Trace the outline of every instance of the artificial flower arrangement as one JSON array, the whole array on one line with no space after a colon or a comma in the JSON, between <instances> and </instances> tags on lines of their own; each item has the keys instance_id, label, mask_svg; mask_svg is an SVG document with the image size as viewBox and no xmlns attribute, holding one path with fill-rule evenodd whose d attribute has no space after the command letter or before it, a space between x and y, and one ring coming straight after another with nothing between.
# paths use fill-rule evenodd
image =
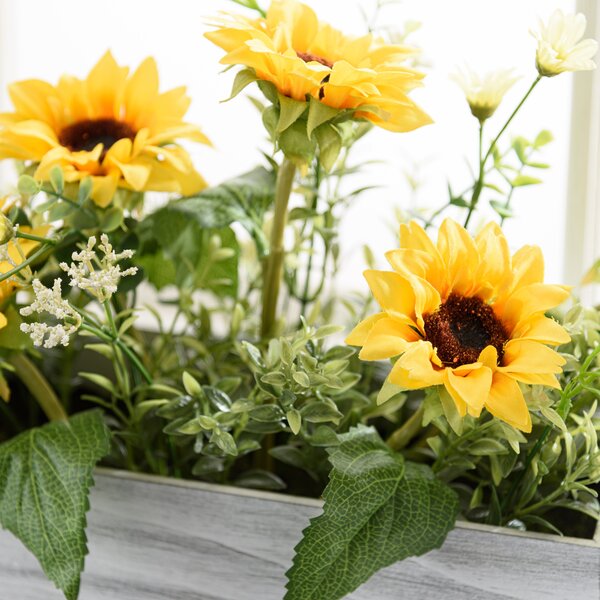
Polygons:
<instances>
[{"instance_id":1,"label":"artificial flower arrangement","mask_svg":"<svg viewBox=\"0 0 600 600\"><path fill-rule=\"evenodd\" d=\"M493 114L515 80L511 71L479 77L467 71L457 77L480 128L480 158L472 184L461 194L451 193L432 214L416 214L400 225L399 246L386 254L390 267L365 271L371 295L340 299L325 284L338 268L337 227L346 206L366 190L340 194L340 181L357 169L348 163L353 146L375 125L397 133L412 130L432 122L408 94L423 83L410 46L371 34L352 38L319 21L312 9L293 0L274 0L266 13L252 0L238 0L249 12L215 17L206 38L224 50L222 64L237 67L232 97L251 85L261 90L261 100L253 98L274 148L265 165L209 189L178 140L210 143L199 128L184 121L189 102L183 87L161 93L155 61L147 58L132 75L107 52L84 80L65 75L56 86L39 80L21 81L8 88L15 111L0 115L0 158L19 160L18 192L5 198L0 217L0 523L23 541L67 599L77 599L86 550L85 521L93 469L98 462L135 471L324 497L323 513L306 529L288 573L287 600L341 599L385 565L438 548L459 518L522 530L581 533L599 518L600 464L598 398L600 313L580 306L564 286L543 283L544 263L539 247L525 246L512 254L500 225L513 214L510 203L517 188L538 181L526 173L546 167L534 157L552 137L544 130L531 142L519 136L507 143L505 132L527 98L544 79L568 71L592 70L597 43L582 39L586 18L555 13L537 34L536 78L506 123L493 129ZM156 308L157 331L150 333L135 328L142 285L176 286L175 316L166 324ZM505 197L490 204L499 218L472 233L467 229L490 188ZM144 211L144 192L169 192L169 201L150 215ZM463 224L442 215L449 208L462 215ZM345 343L330 341L350 324Z\"/></svg>"}]
</instances>

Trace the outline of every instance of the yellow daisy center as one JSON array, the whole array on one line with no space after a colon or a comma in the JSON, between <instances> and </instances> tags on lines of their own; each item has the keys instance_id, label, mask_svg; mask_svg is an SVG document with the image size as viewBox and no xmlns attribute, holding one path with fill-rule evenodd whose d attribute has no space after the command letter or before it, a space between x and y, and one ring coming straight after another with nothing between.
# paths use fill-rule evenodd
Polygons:
<instances>
[{"instance_id":1,"label":"yellow daisy center","mask_svg":"<svg viewBox=\"0 0 600 600\"><path fill-rule=\"evenodd\" d=\"M61 130L58 137L61 145L66 147L71 151L91 151L99 144L103 144L103 156L109 148L119 140L125 138L133 140L136 132L127 124L110 118L103 118L101 119L92 119L79 121L67 126Z\"/></svg>"},{"instance_id":2,"label":"yellow daisy center","mask_svg":"<svg viewBox=\"0 0 600 600\"><path fill-rule=\"evenodd\" d=\"M445 302L433 313L424 316L424 326L426 339L436 348L439 359L447 366L456 367L477 362L481 351L490 344L496 348L498 355L498 363L500 363L504 353L504 344L509 338L502 324L495 314L491 306L477 297L464 297L452 293Z\"/></svg>"}]
</instances>

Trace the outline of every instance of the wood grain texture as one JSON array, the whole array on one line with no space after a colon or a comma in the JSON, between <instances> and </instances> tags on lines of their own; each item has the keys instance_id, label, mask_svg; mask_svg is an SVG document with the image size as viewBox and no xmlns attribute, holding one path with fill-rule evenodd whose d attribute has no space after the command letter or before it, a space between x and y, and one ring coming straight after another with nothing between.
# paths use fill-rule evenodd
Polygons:
<instances>
[{"instance_id":1,"label":"wood grain texture","mask_svg":"<svg viewBox=\"0 0 600 600\"><path fill-rule=\"evenodd\" d=\"M291 563L294 548L310 518L320 513L320 502L278 495L99 470L92 495L88 534L90 547L80 600L281 600L284 594L285 572ZM600 542L560 538L554 536L521 534L501 529L461 523L449 536L443 548L416 559L410 559L382 570L361 588L349 596L348 600L507 600L600 600ZM0 600L61 600L61 596L46 579L34 559L8 532L0 531Z\"/></svg>"}]
</instances>

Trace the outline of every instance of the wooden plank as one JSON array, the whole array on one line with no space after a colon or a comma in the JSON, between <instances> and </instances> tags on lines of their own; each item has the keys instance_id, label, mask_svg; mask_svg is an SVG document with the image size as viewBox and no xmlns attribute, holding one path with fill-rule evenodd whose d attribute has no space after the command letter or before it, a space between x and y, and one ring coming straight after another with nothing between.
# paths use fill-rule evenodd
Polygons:
<instances>
[{"instance_id":1,"label":"wooden plank","mask_svg":"<svg viewBox=\"0 0 600 600\"><path fill-rule=\"evenodd\" d=\"M281 600L284 594L285 572L291 563L293 549L309 519L321 510L318 501L188 482L182 482L103 470L97 474L89 520L90 550L80 600ZM461 523L449 536L443 548L416 559L411 559L384 569L359 590L348 596L349 600L393 600L404 599L451 600L537 600L600 600L600 544L591 540L560 539L554 536L522 534L504 529ZM8 532L0 531L0 599L5 600L58 600L62 597L45 578L34 558Z\"/></svg>"}]
</instances>

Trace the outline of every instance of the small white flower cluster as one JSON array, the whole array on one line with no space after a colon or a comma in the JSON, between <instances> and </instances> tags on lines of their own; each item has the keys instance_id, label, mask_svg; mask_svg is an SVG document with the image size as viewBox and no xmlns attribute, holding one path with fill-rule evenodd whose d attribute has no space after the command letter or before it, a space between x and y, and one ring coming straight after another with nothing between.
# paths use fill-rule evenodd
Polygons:
<instances>
[{"instance_id":1,"label":"small white flower cluster","mask_svg":"<svg viewBox=\"0 0 600 600\"><path fill-rule=\"evenodd\" d=\"M44 322L24 323L20 326L22 332L29 334L35 346L43 346L48 349L59 345L68 346L69 338L78 330L82 323L81 317L62 296L61 279L56 279L52 288L45 287L37 278L32 283L35 299L31 305L20 309L21 315L26 316L48 313L56 318L60 322L52 326Z\"/></svg>"},{"instance_id":2,"label":"small white flower cluster","mask_svg":"<svg viewBox=\"0 0 600 600\"><path fill-rule=\"evenodd\" d=\"M71 277L70 285L83 290L87 290L102 302L107 301L116 292L120 279L125 276L134 275L138 271L137 267L132 267L122 271L118 263L122 259L130 259L133 255L133 250L125 250L119 254L115 252L106 234L102 234L98 248L104 256L100 259L95 249L97 240L93 236L89 238L87 245L81 252L73 252L72 257L73 262L69 265L63 262L59 266Z\"/></svg>"}]
</instances>

